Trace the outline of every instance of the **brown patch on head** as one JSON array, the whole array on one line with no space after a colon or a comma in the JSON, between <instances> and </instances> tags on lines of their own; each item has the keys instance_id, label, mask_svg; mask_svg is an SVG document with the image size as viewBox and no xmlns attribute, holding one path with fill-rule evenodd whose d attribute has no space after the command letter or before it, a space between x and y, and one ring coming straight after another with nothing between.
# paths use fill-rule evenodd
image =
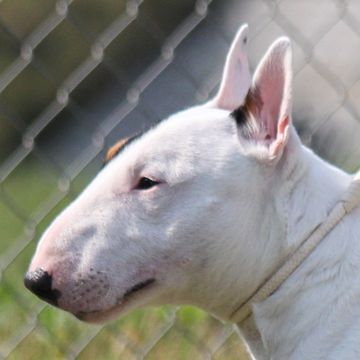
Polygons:
<instances>
[{"instance_id":1,"label":"brown patch on head","mask_svg":"<svg viewBox=\"0 0 360 360\"><path fill-rule=\"evenodd\" d=\"M129 141L129 138L125 138L118 141L118 142L111 147L110 148L107 152L104 160L105 162L106 163L110 162L124 147Z\"/></svg>"},{"instance_id":2,"label":"brown patch on head","mask_svg":"<svg viewBox=\"0 0 360 360\"><path fill-rule=\"evenodd\" d=\"M108 163L122 151L123 151L125 147L127 147L130 143L139 138L144 134L140 132L140 133L134 135L120 140L108 150L105 156L104 163L105 166Z\"/></svg>"}]
</instances>

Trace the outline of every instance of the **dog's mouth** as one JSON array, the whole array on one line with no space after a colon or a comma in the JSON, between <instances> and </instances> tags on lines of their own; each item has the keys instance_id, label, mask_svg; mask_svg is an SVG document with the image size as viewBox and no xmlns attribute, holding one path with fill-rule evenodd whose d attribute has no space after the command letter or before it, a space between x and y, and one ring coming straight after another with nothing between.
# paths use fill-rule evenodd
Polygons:
<instances>
[{"instance_id":1,"label":"dog's mouth","mask_svg":"<svg viewBox=\"0 0 360 360\"><path fill-rule=\"evenodd\" d=\"M74 315L80 320L88 322L100 322L105 321L111 318L113 313L117 313L122 310L128 303L130 299L135 300L139 298L139 294L146 290L148 290L156 285L156 280L153 278L149 278L149 279L139 282L127 289L123 295L115 305L108 309L104 310L98 310L86 312L79 312Z\"/></svg>"},{"instance_id":2,"label":"dog's mouth","mask_svg":"<svg viewBox=\"0 0 360 360\"><path fill-rule=\"evenodd\" d=\"M155 278L151 278L144 281L142 281L136 284L130 288L125 292L123 296L123 300L125 300L135 293L140 291L149 286L155 282Z\"/></svg>"}]
</instances>

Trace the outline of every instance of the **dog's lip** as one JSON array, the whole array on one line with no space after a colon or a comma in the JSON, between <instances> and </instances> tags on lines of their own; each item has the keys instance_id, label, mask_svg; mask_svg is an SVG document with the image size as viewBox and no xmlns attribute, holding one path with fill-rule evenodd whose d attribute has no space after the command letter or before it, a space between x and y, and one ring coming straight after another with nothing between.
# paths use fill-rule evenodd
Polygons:
<instances>
[{"instance_id":1,"label":"dog's lip","mask_svg":"<svg viewBox=\"0 0 360 360\"><path fill-rule=\"evenodd\" d=\"M108 314L114 311L122 308L128 303L129 299L136 295L144 290L149 288L156 284L156 278L151 278L137 283L126 290L120 300L116 302L116 304L110 308L102 310L97 310L85 312L83 311L74 314L77 319L84 321L95 321L99 318Z\"/></svg>"}]
</instances>

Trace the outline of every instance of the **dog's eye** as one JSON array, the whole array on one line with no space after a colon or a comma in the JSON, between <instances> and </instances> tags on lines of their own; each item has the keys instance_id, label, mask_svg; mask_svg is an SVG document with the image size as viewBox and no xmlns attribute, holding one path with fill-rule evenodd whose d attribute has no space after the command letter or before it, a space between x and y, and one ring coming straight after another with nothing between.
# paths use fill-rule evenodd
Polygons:
<instances>
[{"instance_id":1,"label":"dog's eye","mask_svg":"<svg viewBox=\"0 0 360 360\"><path fill-rule=\"evenodd\" d=\"M151 179L150 178L142 177L139 181L135 189L140 190L145 190L150 189L150 188L159 184L159 182Z\"/></svg>"}]
</instances>

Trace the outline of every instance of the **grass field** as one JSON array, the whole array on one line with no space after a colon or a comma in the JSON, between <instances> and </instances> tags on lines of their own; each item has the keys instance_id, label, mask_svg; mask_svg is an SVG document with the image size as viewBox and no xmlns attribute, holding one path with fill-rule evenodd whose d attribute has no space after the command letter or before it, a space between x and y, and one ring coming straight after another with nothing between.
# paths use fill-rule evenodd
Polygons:
<instances>
[{"instance_id":1,"label":"grass field","mask_svg":"<svg viewBox=\"0 0 360 360\"><path fill-rule=\"evenodd\" d=\"M39 301L23 287L23 277L40 235L55 215L75 197L94 175L99 167L99 163L90 164L71 184L69 191L59 190L59 174L45 163L34 157L29 157L17 167L5 181L1 187L0 206L0 264L1 268L0 297L1 306L0 317L0 357L13 360L42 359L137 359L145 357L147 359L246 359L242 343L230 324L223 324L199 309L187 307L177 309L168 306L134 311L127 316L104 327L83 324L67 313L55 309ZM64 179L60 184L60 188L64 189Z\"/></svg>"}]
</instances>

